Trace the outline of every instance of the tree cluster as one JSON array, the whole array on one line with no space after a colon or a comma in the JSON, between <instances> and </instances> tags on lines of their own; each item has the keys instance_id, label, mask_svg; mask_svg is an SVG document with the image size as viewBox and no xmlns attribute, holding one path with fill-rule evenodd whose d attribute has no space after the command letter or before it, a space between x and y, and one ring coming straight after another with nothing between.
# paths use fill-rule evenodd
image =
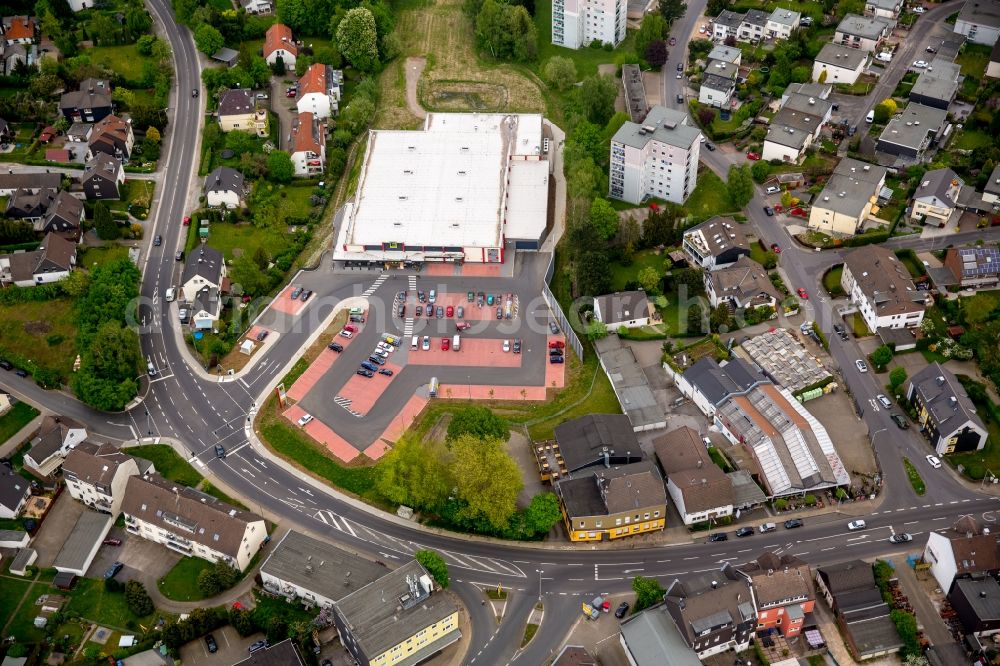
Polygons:
<instances>
[{"instance_id":1,"label":"tree cluster","mask_svg":"<svg viewBox=\"0 0 1000 666\"><path fill-rule=\"evenodd\" d=\"M130 580L126 583L124 594L126 603L130 611L135 615L139 617L146 617L154 612L155 607L143 584L136 580Z\"/></svg>"},{"instance_id":2,"label":"tree cluster","mask_svg":"<svg viewBox=\"0 0 1000 666\"><path fill-rule=\"evenodd\" d=\"M632 589L636 594L636 598L632 613L636 613L662 602L665 592L658 580L652 577L636 576L632 582Z\"/></svg>"},{"instance_id":3,"label":"tree cluster","mask_svg":"<svg viewBox=\"0 0 1000 666\"><path fill-rule=\"evenodd\" d=\"M475 14L475 35L477 48L482 52L496 59L517 62L530 62L537 58L537 32L533 19L524 6L495 0L483 0Z\"/></svg>"},{"instance_id":4,"label":"tree cluster","mask_svg":"<svg viewBox=\"0 0 1000 666\"><path fill-rule=\"evenodd\" d=\"M429 550L419 550L414 553L415 559L428 571L438 585L444 589L448 588L450 582L448 568L446 562L437 552Z\"/></svg>"},{"instance_id":5,"label":"tree cluster","mask_svg":"<svg viewBox=\"0 0 1000 666\"><path fill-rule=\"evenodd\" d=\"M240 572L230 565L222 561L217 561L211 567L200 572L197 582L199 589L206 598L214 597L222 592L231 588L240 580Z\"/></svg>"}]
</instances>

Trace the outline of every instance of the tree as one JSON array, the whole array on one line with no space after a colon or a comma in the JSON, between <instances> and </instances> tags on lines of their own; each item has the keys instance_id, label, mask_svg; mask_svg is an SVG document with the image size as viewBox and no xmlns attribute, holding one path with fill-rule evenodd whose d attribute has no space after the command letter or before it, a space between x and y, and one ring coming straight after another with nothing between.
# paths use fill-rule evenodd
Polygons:
<instances>
[{"instance_id":1,"label":"tree","mask_svg":"<svg viewBox=\"0 0 1000 666\"><path fill-rule=\"evenodd\" d=\"M222 590L217 576L214 570L210 568L201 571L198 576L197 583L198 588L204 597L209 598L218 595Z\"/></svg>"},{"instance_id":2,"label":"tree","mask_svg":"<svg viewBox=\"0 0 1000 666\"><path fill-rule=\"evenodd\" d=\"M594 75L583 80L580 90L581 109L589 121L598 125L605 125L614 113L614 106L618 93L618 88L613 78L608 75Z\"/></svg>"},{"instance_id":3,"label":"tree","mask_svg":"<svg viewBox=\"0 0 1000 666\"><path fill-rule=\"evenodd\" d=\"M154 605L145 588L141 582L134 580L130 580L126 583L125 590L125 601L130 611L135 615L139 617L144 617L153 613L155 609Z\"/></svg>"},{"instance_id":4,"label":"tree","mask_svg":"<svg viewBox=\"0 0 1000 666\"><path fill-rule=\"evenodd\" d=\"M608 200L601 198L596 198L592 203L590 209L590 222L596 229L604 241L610 241L617 234L619 219L618 215Z\"/></svg>"},{"instance_id":5,"label":"tree","mask_svg":"<svg viewBox=\"0 0 1000 666\"><path fill-rule=\"evenodd\" d=\"M118 225L113 218L107 204L103 201L99 201L95 204L94 213L94 224L99 237L103 240L114 240L120 237Z\"/></svg>"},{"instance_id":6,"label":"tree","mask_svg":"<svg viewBox=\"0 0 1000 666\"><path fill-rule=\"evenodd\" d=\"M659 12L668 24L683 16L687 8L683 0L659 0Z\"/></svg>"},{"instance_id":7,"label":"tree","mask_svg":"<svg viewBox=\"0 0 1000 666\"><path fill-rule=\"evenodd\" d=\"M882 368L892 360L893 356L893 350L888 346L884 344L877 348L871 353L870 358L871 362L878 368Z\"/></svg>"},{"instance_id":8,"label":"tree","mask_svg":"<svg viewBox=\"0 0 1000 666\"><path fill-rule=\"evenodd\" d=\"M284 618L276 615L269 618L266 625L265 630L266 638L269 644L274 645L284 640L288 637L288 624Z\"/></svg>"},{"instance_id":9,"label":"tree","mask_svg":"<svg viewBox=\"0 0 1000 666\"><path fill-rule=\"evenodd\" d=\"M731 203L735 208L740 209L744 208L753 198L753 183L750 168L747 164L742 165L731 165L728 172L727 183L727 187Z\"/></svg>"},{"instance_id":10,"label":"tree","mask_svg":"<svg viewBox=\"0 0 1000 666\"><path fill-rule=\"evenodd\" d=\"M132 36L145 36L152 26L152 21L150 15L141 4L133 4L128 7L125 12L125 24Z\"/></svg>"},{"instance_id":11,"label":"tree","mask_svg":"<svg viewBox=\"0 0 1000 666\"><path fill-rule=\"evenodd\" d=\"M312 13L311 3L306 0L277 0L275 4L275 9L280 22L288 26L294 34L302 33L311 28L311 24L315 17Z\"/></svg>"},{"instance_id":12,"label":"tree","mask_svg":"<svg viewBox=\"0 0 1000 666\"><path fill-rule=\"evenodd\" d=\"M894 393L903 383L907 377L907 373L904 367L899 367L895 368L891 371L889 376L891 389Z\"/></svg>"},{"instance_id":13,"label":"tree","mask_svg":"<svg viewBox=\"0 0 1000 666\"><path fill-rule=\"evenodd\" d=\"M690 336L704 333L704 317L701 305L697 303L694 303L689 306L687 314L687 334Z\"/></svg>"},{"instance_id":14,"label":"tree","mask_svg":"<svg viewBox=\"0 0 1000 666\"><path fill-rule=\"evenodd\" d=\"M977 294L969 298L962 299L961 304L961 311L966 323L972 327L977 327L989 320L996 304L994 299L984 294Z\"/></svg>"},{"instance_id":15,"label":"tree","mask_svg":"<svg viewBox=\"0 0 1000 666\"><path fill-rule=\"evenodd\" d=\"M249 636L257 630L252 618L252 613L246 610L230 607L229 612L229 622L238 633L243 637Z\"/></svg>"},{"instance_id":16,"label":"tree","mask_svg":"<svg viewBox=\"0 0 1000 666\"><path fill-rule=\"evenodd\" d=\"M518 465L506 451L504 442L497 440L481 440L469 435L462 435L450 443L454 458L451 468L455 481L456 496L464 505L458 513L459 517L471 520L485 520L493 529L500 530L508 527L510 519L517 512L516 499L523 486L523 482Z\"/></svg>"},{"instance_id":17,"label":"tree","mask_svg":"<svg viewBox=\"0 0 1000 666\"><path fill-rule=\"evenodd\" d=\"M641 269L637 275L637 279L640 284L647 293L651 293L657 291L661 276L655 268L648 266Z\"/></svg>"},{"instance_id":18,"label":"tree","mask_svg":"<svg viewBox=\"0 0 1000 666\"><path fill-rule=\"evenodd\" d=\"M225 41L221 33L214 27L207 23L203 23L196 28L194 35L197 49L206 55L211 56L218 52L225 45Z\"/></svg>"},{"instance_id":19,"label":"tree","mask_svg":"<svg viewBox=\"0 0 1000 666\"><path fill-rule=\"evenodd\" d=\"M640 226L638 222L633 216L629 215L626 219L620 220L618 237L620 242L624 245L638 245L641 239L642 234Z\"/></svg>"},{"instance_id":20,"label":"tree","mask_svg":"<svg viewBox=\"0 0 1000 666\"><path fill-rule=\"evenodd\" d=\"M372 13L368 8L356 7L347 11L343 18L336 27L335 36L339 48L345 59L358 69L365 72L373 72L378 68L379 64L377 41L377 31L375 19Z\"/></svg>"},{"instance_id":21,"label":"tree","mask_svg":"<svg viewBox=\"0 0 1000 666\"><path fill-rule=\"evenodd\" d=\"M657 579L652 577L636 576L632 582L632 589L636 594L636 598L633 610L633 614L662 602L665 592Z\"/></svg>"},{"instance_id":22,"label":"tree","mask_svg":"<svg viewBox=\"0 0 1000 666\"><path fill-rule=\"evenodd\" d=\"M669 56L666 42L662 40L651 42L644 53L646 61L653 69L660 69L667 61Z\"/></svg>"},{"instance_id":23,"label":"tree","mask_svg":"<svg viewBox=\"0 0 1000 666\"><path fill-rule=\"evenodd\" d=\"M447 439L450 441L464 435L470 435L482 439L494 439L505 441L509 438L509 427L507 421L486 407L476 406L468 406L455 411L448 426Z\"/></svg>"},{"instance_id":24,"label":"tree","mask_svg":"<svg viewBox=\"0 0 1000 666\"><path fill-rule=\"evenodd\" d=\"M718 16L721 12L730 8L731 4L731 0L708 0L705 11L705 15L711 17Z\"/></svg>"},{"instance_id":25,"label":"tree","mask_svg":"<svg viewBox=\"0 0 1000 666\"><path fill-rule=\"evenodd\" d=\"M751 174L754 181L758 183L764 183L770 173L770 165L766 162L762 160L759 160L754 162L753 166L751 168Z\"/></svg>"},{"instance_id":26,"label":"tree","mask_svg":"<svg viewBox=\"0 0 1000 666\"><path fill-rule=\"evenodd\" d=\"M427 510L436 510L446 501L453 486L452 475L449 466L450 454L445 445L437 440L420 441L414 438L404 437L385 457L375 483L380 493L392 502Z\"/></svg>"},{"instance_id":27,"label":"tree","mask_svg":"<svg viewBox=\"0 0 1000 666\"><path fill-rule=\"evenodd\" d=\"M890 118L896 113L898 107L894 100L890 98L886 98L874 107L874 121L878 123L887 123Z\"/></svg>"},{"instance_id":28,"label":"tree","mask_svg":"<svg viewBox=\"0 0 1000 666\"><path fill-rule=\"evenodd\" d=\"M731 313L726 304L721 304L712 309L710 316L710 331L720 333L728 332L732 325L732 318Z\"/></svg>"},{"instance_id":29,"label":"tree","mask_svg":"<svg viewBox=\"0 0 1000 666\"><path fill-rule=\"evenodd\" d=\"M575 263L576 282L579 295L600 295L608 292L610 287L610 268L607 253L602 250L592 250L582 254Z\"/></svg>"},{"instance_id":30,"label":"tree","mask_svg":"<svg viewBox=\"0 0 1000 666\"><path fill-rule=\"evenodd\" d=\"M555 494L550 492L542 492L535 495L524 512L525 526L536 534L543 535L548 533L562 518L559 501Z\"/></svg>"},{"instance_id":31,"label":"tree","mask_svg":"<svg viewBox=\"0 0 1000 666\"><path fill-rule=\"evenodd\" d=\"M546 63L543 68L543 75L546 81L555 89L561 91L568 90L577 80L577 73L575 64L573 60L567 57L561 56L553 56Z\"/></svg>"},{"instance_id":32,"label":"tree","mask_svg":"<svg viewBox=\"0 0 1000 666\"><path fill-rule=\"evenodd\" d=\"M537 55L537 31L533 20L524 6L491 0L484 0L475 18L475 32L477 48L494 58L522 62L534 60Z\"/></svg>"},{"instance_id":33,"label":"tree","mask_svg":"<svg viewBox=\"0 0 1000 666\"><path fill-rule=\"evenodd\" d=\"M437 552L423 549L415 552L414 557L428 572L442 590L448 588L450 582L448 568L446 562Z\"/></svg>"},{"instance_id":34,"label":"tree","mask_svg":"<svg viewBox=\"0 0 1000 666\"><path fill-rule=\"evenodd\" d=\"M267 155L267 165L268 179L278 183L288 183L292 181L294 177L294 165L288 152L278 150L274 150Z\"/></svg>"},{"instance_id":35,"label":"tree","mask_svg":"<svg viewBox=\"0 0 1000 666\"><path fill-rule=\"evenodd\" d=\"M781 203L785 208L789 208L793 202L793 195L787 190L781 193Z\"/></svg>"},{"instance_id":36,"label":"tree","mask_svg":"<svg viewBox=\"0 0 1000 666\"><path fill-rule=\"evenodd\" d=\"M159 130L155 127L148 127L145 134L145 140L152 141L150 142L160 143L162 138Z\"/></svg>"},{"instance_id":37,"label":"tree","mask_svg":"<svg viewBox=\"0 0 1000 666\"><path fill-rule=\"evenodd\" d=\"M640 54L645 54L650 44L663 40L667 33L668 29L667 23L663 16L657 13L648 13L643 18L638 31L636 32L634 46L636 52Z\"/></svg>"},{"instance_id":38,"label":"tree","mask_svg":"<svg viewBox=\"0 0 1000 666\"><path fill-rule=\"evenodd\" d=\"M828 71L825 67L820 73L819 77L818 78L818 83L822 84L826 82L828 75Z\"/></svg>"}]
</instances>

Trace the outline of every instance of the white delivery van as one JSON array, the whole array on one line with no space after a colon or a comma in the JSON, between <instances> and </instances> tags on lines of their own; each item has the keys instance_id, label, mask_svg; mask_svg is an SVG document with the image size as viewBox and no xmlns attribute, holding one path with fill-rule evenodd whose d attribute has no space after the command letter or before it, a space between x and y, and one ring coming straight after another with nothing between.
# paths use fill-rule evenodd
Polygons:
<instances>
[{"instance_id":1,"label":"white delivery van","mask_svg":"<svg viewBox=\"0 0 1000 666\"><path fill-rule=\"evenodd\" d=\"M151 356L147 356L147 372L150 377L156 376L157 371L152 361Z\"/></svg>"},{"instance_id":2,"label":"white delivery van","mask_svg":"<svg viewBox=\"0 0 1000 666\"><path fill-rule=\"evenodd\" d=\"M412 336L411 345L410 350L414 351L418 349L419 341L419 336Z\"/></svg>"},{"instance_id":3,"label":"white delivery van","mask_svg":"<svg viewBox=\"0 0 1000 666\"><path fill-rule=\"evenodd\" d=\"M461 343L460 335L457 334L453 336L452 345L452 349L455 351L460 351L460 347Z\"/></svg>"}]
</instances>

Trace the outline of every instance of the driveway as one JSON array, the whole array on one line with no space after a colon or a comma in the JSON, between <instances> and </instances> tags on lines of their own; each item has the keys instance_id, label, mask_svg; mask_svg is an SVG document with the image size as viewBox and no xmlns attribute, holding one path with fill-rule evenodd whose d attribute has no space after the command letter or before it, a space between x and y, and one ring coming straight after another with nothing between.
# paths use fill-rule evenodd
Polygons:
<instances>
[{"instance_id":1,"label":"driveway","mask_svg":"<svg viewBox=\"0 0 1000 666\"><path fill-rule=\"evenodd\" d=\"M276 76L271 77L270 110L278 117L280 125L278 136L279 149L287 150L287 144L290 134L293 120L297 115L296 98L287 98L285 92L289 85L298 82L293 72L280 77Z\"/></svg>"},{"instance_id":2,"label":"driveway","mask_svg":"<svg viewBox=\"0 0 1000 666\"><path fill-rule=\"evenodd\" d=\"M122 546L114 546L102 545L90 568L87 573L89 577L100 577L116 561L122 562L125 566L123 570L116 578L121 581L134 579L142 581L149 589L155 589L156 581L163 576L180 560L181 556L160 545L137 536L128 534L123 528L113 527L107 538L117 538L122 540Z\"/></svg>"},{"instance_id":3,"label":"driveway","mask_svg":"<svg viewBox=\"0 0 1000 666\"><path fill-rule=\"evenodd\" d=\"M245 638L241 637L232 626L228 625L211 632L218 646L217 653L209 653L203 636L180 647L181 661L186 665L209 666L229 666L247 659L249 645L263 638L263 634L257 633Z\"/></svg>"}]
</instances>

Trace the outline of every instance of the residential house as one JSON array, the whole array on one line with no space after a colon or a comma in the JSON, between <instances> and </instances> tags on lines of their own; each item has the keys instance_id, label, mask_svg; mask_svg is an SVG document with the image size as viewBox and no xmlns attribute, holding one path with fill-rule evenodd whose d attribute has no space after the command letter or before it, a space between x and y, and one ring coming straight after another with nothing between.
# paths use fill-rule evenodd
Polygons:
<instances>
[{"instance_id":1,"label":"residential house","mask_svg":"<svg viewBox=\"0 0 1000 666\"><path fill-rule=\"evenodd\" d=\"M131 123L113 115L108 115L94 125L89 142L88 159L93 159L94 155L101 152L117 158L124 163L128 163L134 144L134 136Z\"/></svg>"},{"instance_id":2,"label":"residential house","mask_svg":"<svg viewBox=\"0 0 1000 666\"><path fill-rule=\"evenodd\" d=\"M734 515L734 495L730 479L714 462L708 454L706 445L696 431L685 425L657 437L652 442L657 459L667 478L667 491L685 525L707 522Z\"/></svg>"},{"instance_id":3,"label":"residential house","mask_svg":"<svg viewBox=\"0 0 1000 666\"><path fill-rule=\"evenodd\" d=\"M299 48L294 41L291 29L286 25L279 23L275 23L267 29L263 49L263 56L269 65L274 66L280 60L286 69L294 71Z\"/></svg>"},{"instance_id":4,"label":"residential house","mask_svg":"<svg viewBox=\"0 0 1000 666\"><path fill-rule=\"evenodd\" d=\"M987 576L977 579L959 579L955 580L947 597L966 633L980 637L989 636L1000 632L1000 584L995 578Z\"/></svg>"},{"instance_id":5,"label":"residential house","mask_svg":"<svg viewBox=\"0 0 1000 666\"><path fill-rule=\"evenodd\" d=\"M957 520L950 528L940 531L929 531L923 554L923 562L929 566L929 570L942 590L951 590L953 581L957 579L996 577L1000 572L1000 544L998 536L971 515L965 515Z\"/></svg>"},{"instance_id":6,"label":"residential house","mask_svg":"<svg viewBox=\"0 0 1000 666\"><path fill-rule=\"evenodd\" d=\"M734 79L719 75L707 70L702 79L699 90L699 103L710 106L722 108L728 108L736 88L736 83Z\"/></svg>"},{"instance_id":7,"label":"residential house","mask_svg":"<svg viewBox=\"0 0 1000 666\"><path fill-rule=\"evenodd\" d=\"M442 592L436 592L431 577L419 562L412 560L334 603L333 618L342 644L360 666L416 665L428 659L461 638L458 607Z\"/></svg>"},{"instance_id":8,"label":"residential house","mask_svg":"<svg viewBox=\"0 0 1000 666\"><path fill-rule=\"evenodd\" d=\"M1000 79L1000 38L994 44L985 75L989 78Z\"/></svg>"},{"instance_id":9,"label":"residential house","mask_svg":"<svg viewBox=\"0 0 1000 666\"><path fill-rule=\"evenodd\" d=\"M92 123L99 122L113 113L110 82L103 80L89 78L81 82L78 90L64 93L60 98L59 109L69 123L77 123L81 122Z\"/></svg>"},{"instance_id":10,"label":"residential house","mask_svg":"<svg viewBox=\"0 0 1000 666\"><path fill-rule=\"evenodd\" d=\"M686 577L683 582L676 578L667 588L664 603L688 647L703 661L713 655L732 650L737 653L747 649L755 631L757 613L752 589L744 578L731 565L725 564L720 571L703 573Z\"/></svg>"},{"instance_id":11,"label":"residential house","mask_svg":"<svg viewBox=\"0 0 1000 666\"><path fill-rule=\"evenodd\" d=\"M771 282L766 270L759 264L747 256L742 256L732 265L703 273L703 279L710 304L713 308L723 304L733 311L769 307L777 311L777 306L781 296Z\"/></svg>"},{"instance_id":12,"label":"residential house","mask_svg":"<svg viewBox=\"0 0 1000 666\"><path fill-rule=\"evenodd\" d=\"M892 30L894 22L884 18L872 16L868 17L848 13L837 26L833 43L872 52L878 51L882 43Z\"/></svg>"},{"instance_id":13,"label":"residential house","mask_svg":"<svg viewBox=\"0 0 1000 666\"><path fill-rule=\"evenodd\" d=\"M26 287L53 282L63 279L76 267L76 244L55 233L48 233L37 250L0 255L0 284Z\"/></svg>"},{"instance_id":14,"label":"residential house","mask_svg":"<svg viewBox=\"0 0 1000 666\"><path fill-rule=\"evenodd\" d=\"M629 663L635 666L701 666L701 662L696 653L690 648L678 629L666 603L661 603L621 620L619 640Z\"/></svg>"},{"instance_id":15,"label":"residential house","mask_svg":"<svg viewBox=\"0 0 1000 666\"><path fill-rule=\"evenodd\" d=\"M906 396L917 413L917 420L921 429L939 455L983 449L989 435L983 422L977 414L975 406L954 374L936 362L927 366L908 380Z\"/></svg>"},{"instance_id":16,"label":"residential house","mask_svg":"<svg viewBox=\"0 0 1000 666\"><path fill-rule=\"evenodd\" d=\"M767 30L770 16L767 12L756 9L749 9L741 22L737 32L737 40L747 42L756 43L763 39Z\"/></svg>"},{"instance_id":17,"label":"residential house","mask_svg":"<svg viewBox=\"0 0 1000 666\"><path fill-rule=\"evenodd\" d=\"M845 158L840 161L821 192L813 201L807 227L827 233L853 235L860 231L872 212L885 182L887 171L884 167L865 163L851 158Z\"/></svg>"},{"instance_id":18,"label":"residential house","mask_svg":"<svg viewBox=\"0 0 1000 666\"><path fill-rule=\"evenodd\" d=\"M967 0L959 13L953 29L955 33L964 35L970 42L990 46L994 45L1000 37L1000 4L987 0Z\"/></svg>"},{"instance_id":19,"label":"residential house","mask_svg":"<svg viewBox=\"0 0 1000 666\"><path fill-rule=\"evenodd\" d=\"M626 0L600 0L585 2L581 0L554 0L552 7L552 23L551 40L554 45L575 49L588 46L593 43L617 46L624 40L626 33L626 19L628 8Z\"/></svg>"},{"instance_id":20,"label":"residential house","mask_svg":"<svg viewBox=\"0 0 1000 666\"><path fill-rule=\"evenodd\" d=\"M768 39L788 39L791 35L800 25L801 13L780 7L776 7L767 19L764 36Z\"/></svg>"},{"instance_id":21,"label":"residential house","mask_svg":"<svg viewBox=\"0 0 1000 666\"><path fill-rule=\"evenodd\" d=\"M61 186L62 177L60 173L37 172L15 172L9 170L5 173L0 173L0 196L11 197L19 190L29 194L37 194L43 190L58 190Z\"/></svg>"},{"instance_id":22,"label":"residential house","mask_svg":"<svg viewBox=\"0 0 1000 666\"><path fill-rule=\"evenodd\" d=\"M879 245L868 245L853 250L846 255L841 280L841 285L851 302L856 305L870 331L876 334L881 327L895 329L918 327L922 320L925 310L925 294L916 289L908 270L891 251Z\"/></svg>"},{"instance_id":23,"label":"residential house","mask_svg":"<svg viewBox=\"0 0 1000 666\"><path fill-rule=\"evenodd\" d=\"M685 231L682 242L682 249L690 258L693 265L710 271L734 264L741 257L750 255L749 243L741 225L732 218L716 216Z\"/></svg>"},{"instance_id":24,"label":"residential house","mask_svg":"<svg viewBox=\"0 0 1000 666\"><path fill-rule=\"evenodd\" d=\"M101 199L121 199L121 188L125 183L125 170L122 166L121 160L106 153L98 153L87 163L87 167L80 178L80 183L89 202Z\"/></svg>"},{"instance_id":25,"label":"residential house","mask_svg":"<svg viewBox=\"0 0 1000 666\"><path fill-rule=\"evenodd\" d=\"M217 113L220 126L223 132L229 132L234 130L255 133L260 137L268 136L268 118L266 109L257 107L252 91L238 88L227 90L221 93L218 104Z\"/></svg>"},{"instance_id":26,"label":"residential house","mask_svg":"<svg viewBox=\"0 0 1000 666\"><path fill-rule=\"evenodd\" d=\"M784 95L781 107L772 119L763 145L762 160L780 159L784 161L797 163L805 157L806 151L818 139L825 124L830 120L833 103L824 98L795 93Z\"/></svg>"},{"instance_id":27,"label":"residential house","mask_svg":"<svg viewBox=\"0 0 1000 666\"><path fill-rule=\"evenodd\" d=\"M969 248L950 248L946 250L943 263L946 269L950 270L954 280L953 284L969 289L982 289L995 288L1000 285L1000 251L995 247L984 246Z\"/></svg>"},{"instance_id":28,"label":"residential house","mask_svg":"<svg viewBox=\"0 0 1000 666\"><path fill-rule=\"evenodd\" d=\"M213 562L222 561L244 572L267 537L264 519L255 514L234 507L204 493L152 474L144 476L129 476L121 509L125 517L125 526L129 533L163 545L168 549L185 556L195 556Z\"/></svg>"},{"instance_id":29,"label":"residential house","mask_svg":"<svg viewBox=\"0 0 1000 666\"><path fill-rule=\"evenodd\" d=\"M997 165L991 173L984 187L982 198L985 203L992 204L994 210L1000 210L1000 165Z\"/></svg>"},{"instance_id":30,"label":"residential house","mask_svg":"<svg viewBox=\"0 0 1000 666\"><path fill-rule=\"evenodd\" d=\"M181 289L184 299L191 307L191 320L196 329L213 329L221 314L222 306L222 293L228 292L228 281L225 263L222 253L204 244L191 252L185 263L181 281Z\"/></svg>"},{"instance_id":31,"label":"residential house","mask_svg":"<svg viewBox=\"0 0 1000 666\"><path fill-rule=\"evenodd\" d=\"M903 4L903 0L866 0L865 5L864 12L866 16L872 16L891 20L895 22L899 17Z\"/></svg>"},{"instance_id":32,"label":"residential house","mask_svg":"<svg viewBox=\"0 0 1000 666\"><path fill-rule=\"evenodd\" d=\"M814 60L812 75L812 81L820 81L825 71L827 73L824 82L829 83L854 84L862 73L869 62L870 52L834 43L827 43L821 49Z\"/></svg>"},{"instance_id":33,"label":"residential house","mask_svg":"<svg viewBox=\"0 0 1000 666\"><path fill-rule=\"evenodd\" d=\"M35 223L43 219L59 193L58 187L54 189L42 188L33 190L21 189L15 190L8 200L5 212L6 216L10 218Z\"/></svg>"},{"instance_id":34,"label":"residential house","mask_svg":"<svg viewBox=\"0 0 1000 666\"><path fill-rule=\"evenodd\" d=\"M753 561L737 567L737 571L749 581L754 593L757 611L757 631L776 629L784 637L797 636L803 631L806 616L812 612L815 604L815 593L811 571L809 565L790 553L781 554L766 552Z\"/></svg>"},{"instance_id":35,"label":"residential house","mask_svg":"<svg viewBox=\"0 0 1000 666\"><path fill-rule=\"evenodd\" d=\"M288 149L295 168L295 175L307 177L322 174L325 164L326 125L309 112L299 113L293 123L288 144Z\"/></svg>"},{"instance_id":36,"label":"residential house","mask_svg":"<svg viewBox=\"0 0 1000 666\"><path fill-rule=\"evenodd\" d=\"M299 113L311 112L316 118L323 120L338 115L340 102L342 97L343 79L343 72L330 66L319 63L313 63L299 80L297 107Z\"/></svg>"},{"instance_id":37,"label":"residential house","mask_svg":"<svg viewBox=\"0 0 1000 666\"><path fill-rule=\"evenodd\" d=\"M817 590L835 613L837 623L846 640L847 645L853 657L859 661L886 655L897 651L903 644L890 617L891 609L883 600L875 581L872 565L860 560L852 560L846 562L818 568L815 578Z\"/></svg>"},{"instance_id":38,"label":"residential house","mask_svg":"<svg viewBox=\"0 0 1000 666\"><path fill-rule=\"evenodd\" d=\"M217 207L236 208L243 205L248 191L243 174L235 169L224 166L219 166L206 177L204 187L206 202L209 207Z\"/></svg>"},{"instance_id":39,"label":"residential house","mask_svg":"<svg viewBox=\"0 0 1000 666\"><path fill-rule=\"evenodd\" d=\"M614 331L621 327L634 328L648 325L650 317L651 307L645 292L639 289L638 291L618 292L597 297L594 300L594 316L596 320L605 324L610 331Z\"/></svg>"},{"instance_id":40,"label":"residential house","mask_svg":"<svg viewBox=\"0 0 1000 666\"><path fill-rule=\"evenodd\" d=\"M23 463L26 470L42 479L49 478L56 472L72 449L85 441L87 437L87 431L84 425L68 417L47 415L43 417L38 433L31 441L31 446L24 456Z\"/></svg>"},{"instance_id":41,"label":"residential house","mask_svg":"<svg viewBox=\"0 0 1000 666\"><path fill-rule=\"evenodd\" d=\"M30 483L19 474L6 466L0 465L0 519L13 519L19 516L31 494Z\"/></svg>"},{"instance_id":42,"label":"residential house","mask_svg":"<svg viewBox=\"0 0 1000 666\"><path fill-rule=\"evenodd\" d=\"M63 463L63 476L71 496L91 508L117 517L120 512L128 479L132 476L154 472L152 463L134 458L122 452L113 445L84 442L69 452Z\"/></svg>"},{"instance_id":43,"label":"residential house","mask_svg":"<svg viewBox=\"0 0 1000 666\"><path fill-rule=\"evenodd\" d=\"M739 13L728 10L722 10L711 22L713 40L723 42L729 38L737 39L738 33L745 17L744 14Z\"/></svg>"},{"instance_id":44,"label":"residential house","mask_svg":"<svg viewBox=\"0 0 1000 666\"><path fill-rule=\"evenodd\" d=\"M609 192L611 197L637 204L649 197L656 197L682 204L697 185L697 172L702 134L700 130L692 125L686 113L660 106L653 106L642 124L625 122L612 138L610 149L610 175Z\"/></svg>"},{"instance_id":45,"label":"residential house","mask_svg":"<svg viewBox=\"0 0 1000 666\"><path fill-rule=\"evenodd\" d=\"M273 645L269 645L250 654L247 658L235 663L234 666L305 666L306 663L289 637ZM159 660L158 656L154 658Z\"/></svg>"},{"instance_id":46,"label":"residential house","mask_svg":"<svg viewBox=\"0 0 1000 666\"><path fill-rule=\"evenodd\" d=\"M739 48L735 47L726 46L722 44L715 44L707 56L707 61L710 65L714 61L725 62L738 68L741 64L742 60L742 52Z\"/></svg>"},{"instance_id":47,"label":"residential house","mask_svg":"<svg viewBox=\"0 0 1000 666\"><path fill-rule=\"evenodd\" d=\"M965 183L949 168L942 168L926 172L914 193L910 216L912 220L928 225L939 227L944 227L955 213L961 215L958 205L959 194Z\"/></svg>"},{"instance_id":48,"label":"residential house","mask_svg":"<svg viewBox=\"0 0 1000 666\"><path fill-rule=\"evenodd\" d=\"M34 230L40 234L55 234L73 242L78 242L82 234L82 227L85 214L83 202L65 190L58 193L48 206L43 217L34 221Z\"/></svg>"},{"instance_id":49,"label":"residential house","mask_svg":"<svg viewBox=\"0 0 1000 666\"><path fill-rule=\"evenodd\" d=\"M27 45L16 43L11 45L0 46L0 59L2 59L2 73L8 76L13 75L19 66L31 66L35 65L36 51L35 45Z\"/></svg>"},{"instance_id":50,"label":"residential house","mask_svg":"<svg viewBox=\"0 0 1000 666\"><path fill-rule=\"evenodd\" d=\"M254 14L258 15L265 14L272 14L274 8L271 0L240 0L240 4L246 12L248 14Z\"/></svg>"},{"instance_id":51,"label":"residential house","mask_svg":"<svg viewBox=\"0 0 1000 666\"><path fill-rule=\"evenodd\" d=\"M947 117L947 110L911 102L890 120L877 140L876 151L907 158L920 158L944 128Z\"/></svg>"},{"instance_id":52,"label":"residential house","mask_svg":"<svg viewBox=\"0 0 1000 666\"><path fill-rule=\"evenodd\" d=\"M365 558L359 557L333 545L320 541L291 529L281 539L261 566L260 573L263 588L270 593L280 595L291 601L326 609L332 608L335 602L377 580L386 573L385 567Z\"/></svg>"},{"instance_id":53,"label":"residential house","mask_svg":"<svg viewBox=\"0 0 1000 666\"><path fill-rule=\"evenodd\" d=\"M3 20L3 26L2 35L7 46L16 44L27 45L33 44L36 39L37 26L34 19L28 16L12 16Z\"/></svg>"},{"instance_id":54,"label":"residential house","mask_svg":"<svg viewBox=\"0 0 1000 666\"><path fill-rule=\"evenodd\" d=\"M662 530L665 526L666 504L666 493L663 480L656 466L650 460L616 467L595 467L559 480L555 484L555 491L560 500L568 534L573 542L610 540Z\"/></svg>"},{"instance_id":55,"label":"residential house","mask_svg":"<svg viewBox=\"0 0 1000 666\"><path fill-rule=\"evenodd\" d=\"M931 62L929 66L920 73L908 96L910 101L929 107L947 110L956 96L960 84L961 70L960 65L941 57L936 57Z\"/></svg>"}]
</instances>

